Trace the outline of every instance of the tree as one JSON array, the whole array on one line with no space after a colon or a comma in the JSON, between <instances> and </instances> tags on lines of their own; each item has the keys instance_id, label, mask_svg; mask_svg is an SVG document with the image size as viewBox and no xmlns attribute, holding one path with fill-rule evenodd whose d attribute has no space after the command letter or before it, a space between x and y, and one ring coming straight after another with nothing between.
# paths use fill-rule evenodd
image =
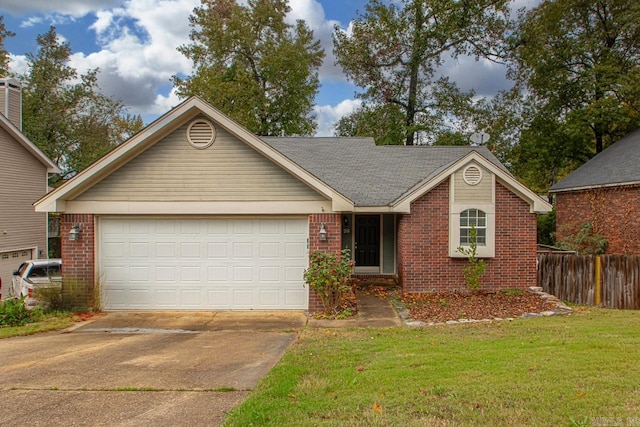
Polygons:
<instances>
[{"instance_id":1,"label":"tree","mask_svg":"<svg viewBox=\"0 0 640 427\"><path fill-rule=\"evenodd\" d=\"M335 136L368 136L373 137L378 145L396 145L404 139L404 116L400 106L393 104L387 104L385 105L362 105L351 114L344 116L338 120L334 126Z\"/></svg>"},{"instance_id":2,"label":"tree","mask_svg":"<svg viewBox=\"0 0 640 427\"><path fill-rule=\"evenodd\" d=\"M473 2L450 0L403 0L399 2L386 2L382 0L370 0L365 9L365 13L354 22L351 32L345 32L336 26L334 34L334 52L347 77L364 91L358 95L364 102L365 108L382 109L391 104L399 107L404 117L403 124L404 144L413 145L420 137L418 132L428 132L432 135L445 130L452 119L466 117L472 109L472 92L464 93L445 76L440 75L440 67L448 56L456 57L467 54L495 59L503 55L501 42L503 34L508 27L506 0L477 0Z\"/></svg>"},{"instance_id":3,"label":"tree","mask_svg":"<svg viewBox=\"0 0 640 427\"><path fill-rule=\"evenodd\" d=\"M548 0L519 17L517 29L511 39L513 59L509 75L518 82L517 88L531 106L531 113L516 151L520 165L529 174L538 176L533 180L543 191L560 178L640 124L640 4L635 0ZM531 162L532 154L540 161Z\"/></svg>"},{"instance_id":4,"label":"tree","mask_svg":"<svg viewBox=\"0 0 640 427\"><path fill-rule=\"evenodd\" d=\"M4 17L0 15L0 77L4 77L8 76L9 72L8 61L9 63L9 55L4 46L4 41L6 38L15 36L15 34L7 29L4 23Z\"/></svg>"},{"instance_id":5,"label":"tree","mask_svg":"<svg viewBox=\"0 0 640 427\"><path fill-rule=\"evenodd\" d=\"M37 36L38 54L27 54L29 68L26 74L20 77L23 83L23 130L26 136L47 154L62 169L61 180L71 177L142 128L143 123L140 117L127 114L122 103L103 95L99 90L97 84L97 68L80 76L68 63L71 52L69 44L59 40L54 26L46 34Z\"/></svg>"},{"instance_id":6,"label":"tree","mask_svg":"<svg viewBox=\"0 0 640 427\"><path fill-rule=\"evenodd\" d=\"M173 80L179 96L185 97L193 95L200 96L258 135L310 135L315 131L316 124L311 112L319 86L317 71L321 64L324 54L319 42L313 38L313 32L300 19L295 25L287 24L284 19L290 9L287 0L249 0L247 6L241 6L234 0L202 0L201 6L196 8L190 20L192 30L190 34L191 43L178 47L179 51L192 61L195 69L194 73L186 80L174 75Z\"/></svg>"}]
</instances>

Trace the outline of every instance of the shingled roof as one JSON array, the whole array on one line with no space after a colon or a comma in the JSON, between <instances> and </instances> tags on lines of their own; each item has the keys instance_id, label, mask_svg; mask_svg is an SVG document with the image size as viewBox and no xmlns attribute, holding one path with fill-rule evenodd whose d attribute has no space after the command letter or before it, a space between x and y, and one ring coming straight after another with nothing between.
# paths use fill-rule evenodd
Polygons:
<instances>
[{"instance_id":1,"label":"shingled roof","mask_svg":"<svg viewBox=\"0 0 640 427\"><path fill-rule=\"evenodd\" d=\"M625 136L597 155L550 188L550 192L572 191L604 186L625 185L640 183L640 127Z\"/></svg>"},{"instance_id":2,"label":"shingled roof","mask_svg":"<svg viewBox=\"0 0 640 427\"><path fill-rule=\"evenodd\" d=\"M426 182L448 166L454 163L471 152L475 151L504 171L509 172L486 147L456 146L376 146L372 138L354 138L288 137L284 138L270 137L261 137L262 140L316 177L354 202L356 206L387 206L407 193L417 185Z\"/></svg>"}]
</instances>

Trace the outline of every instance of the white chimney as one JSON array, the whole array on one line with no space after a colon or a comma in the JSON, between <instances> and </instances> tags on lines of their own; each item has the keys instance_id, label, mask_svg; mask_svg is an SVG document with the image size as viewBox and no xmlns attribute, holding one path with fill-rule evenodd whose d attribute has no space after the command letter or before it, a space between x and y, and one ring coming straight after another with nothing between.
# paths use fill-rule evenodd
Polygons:
<instances>
[{"instance_id":1,"label":"white chimney","mask_svg":"<svg viewBox=\"0 0 640 427\"><path fill-rule=\"evenodd\" d=\"M21 85L17 79L9 78L0 78L0 113L6 117L22 132L22 108Z\"/></svg>"}]
</instances>

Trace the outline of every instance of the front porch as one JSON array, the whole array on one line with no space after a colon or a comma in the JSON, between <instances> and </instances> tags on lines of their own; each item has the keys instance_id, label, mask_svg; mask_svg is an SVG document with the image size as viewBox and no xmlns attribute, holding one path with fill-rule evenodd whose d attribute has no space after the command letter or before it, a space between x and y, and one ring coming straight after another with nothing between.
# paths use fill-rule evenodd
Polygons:
<instances>
[{"instance_id":1,"label":"front porch","mask_svg":"<svg viewBox=\"0 0 640 427\"><path fill-rule=\"evenodd\" d=\"M396 214L341 214L341 249L350 249L355 262L354 275L359 278L388 278L397 276L396 234L397 224Z\"/></svg>"}]
</instances>

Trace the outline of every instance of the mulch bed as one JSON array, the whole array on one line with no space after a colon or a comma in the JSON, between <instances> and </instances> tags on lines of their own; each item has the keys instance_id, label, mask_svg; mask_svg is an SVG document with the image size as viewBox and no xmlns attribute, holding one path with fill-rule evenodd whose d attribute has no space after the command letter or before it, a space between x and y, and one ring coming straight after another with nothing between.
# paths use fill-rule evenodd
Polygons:
<instances>
[{"instance_id":1,"label":"mulch bed","mask_svg":"<svg viewBox=\"0 0 640 427\"><path fill-rule=\"evenodd\" d=\"M539 296L524 290L520 291L510 290L494 292L480 290L471 292L439 292L420 294L401 294L400 299L408 310L408 317L415 321L432 322L445 322L449 320L469 319L482 320L480 319L511 318L518 317L526 313L537 313L556 309L556 305L544 300Z\"/></svg>"}]
</instances>

